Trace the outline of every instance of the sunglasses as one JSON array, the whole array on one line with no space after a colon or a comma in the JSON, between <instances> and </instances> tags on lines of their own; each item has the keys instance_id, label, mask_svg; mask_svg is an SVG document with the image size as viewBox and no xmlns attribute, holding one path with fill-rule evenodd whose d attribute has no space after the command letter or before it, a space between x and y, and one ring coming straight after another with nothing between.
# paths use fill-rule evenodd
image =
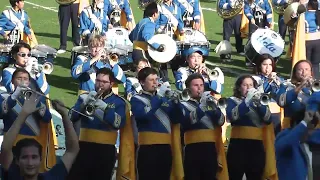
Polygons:
<instances>
[{"instance_id":1,"label":"sunglasses","mask_svg":"<svg viewBox=\"0 0 320 180\"><path fill-rule=\"evenodd\" d=\"M17 53L17 55L19 55L21 57L27 57L25 56L30 57L31 57L31 53L25 54L27 53Z\"/></svg>"}]
</instances>

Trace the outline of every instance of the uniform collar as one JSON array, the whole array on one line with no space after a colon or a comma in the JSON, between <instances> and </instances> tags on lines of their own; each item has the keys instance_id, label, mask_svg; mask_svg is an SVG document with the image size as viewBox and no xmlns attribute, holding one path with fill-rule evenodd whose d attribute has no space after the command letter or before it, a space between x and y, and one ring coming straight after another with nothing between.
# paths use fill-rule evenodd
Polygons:
<instances>
[{"instance_id":1,"label":"uniform collar","mask_svg":"<svg viewBox=\"0 0 320 180\"><path fill-rule=\"evenodd\" d=\"M111 90L111 92L103 97L101 98L104 99L105 99L112 96L114 94Z\"/></svg>"},{"instance_id":2,"label":"uniform collar","mask_svg":"<svg viewBox=\"0 0 320 180\"><path fill-rule=\"evenodd\" d=\"M11 9L11 10L16 13L21 13L22 11L20 8L17 12L12 6Z\"/></svg>"},{"instance_id":3,"label":"uniform collar","mask_svg":"<svg viewBox=\"0 0 320 180\"><path fill-rule=\"evenodd\" d=\"M154 23L154 21L152 17L149 17L150 21Z\"/></svg>"},{"instance_id":4,"label":"uniform collar","mask_svg":"<svg viewBox=\"0 0 320 180\"><path fill-rule=\"evenodd\" d=\"M193 98L190 98L189 101L196 102L197 104L201 103L199 101Z\"/></svg>"}]
</instances>

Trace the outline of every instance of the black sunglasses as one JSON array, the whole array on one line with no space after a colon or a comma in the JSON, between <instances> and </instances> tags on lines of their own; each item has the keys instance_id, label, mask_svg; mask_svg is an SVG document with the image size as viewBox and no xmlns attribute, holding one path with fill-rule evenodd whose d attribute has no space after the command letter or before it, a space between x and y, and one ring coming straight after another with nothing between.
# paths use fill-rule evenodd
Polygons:
<instances>
[{"instance_id":1,"label":"black sunglasses","mask_svg":"<svg viewBox=\"0 0 320 180\"><path fill-rule=\"evenodd\" d=\"M22 57L26 57L25 56L31 57L31 53L25 54L27 53L18 53L16 54Z\"/></svg>"}]
</instances>

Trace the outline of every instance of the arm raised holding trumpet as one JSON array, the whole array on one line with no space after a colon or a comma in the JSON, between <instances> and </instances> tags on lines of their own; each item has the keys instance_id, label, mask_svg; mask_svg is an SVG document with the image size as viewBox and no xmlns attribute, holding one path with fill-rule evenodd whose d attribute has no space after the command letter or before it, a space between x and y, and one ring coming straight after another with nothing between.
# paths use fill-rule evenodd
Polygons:
<instances>
[{"instance_id":1,"label":"arm raised holding trumpet","mask_svg":"<svg viewBox=\"0 0 320 180\"><path fill-rule=\"evenodd\" d=\"M224 75L220 68L218 67L212 68L214 69L208 69L210 68L206 67L204 63L201 64L195 67L195 72L201 74L203 77L205 81L205 90L209 90L214 91L214 92L219 94L222 93L223 89L224 79Z\"/></svg>"}]
</instances>

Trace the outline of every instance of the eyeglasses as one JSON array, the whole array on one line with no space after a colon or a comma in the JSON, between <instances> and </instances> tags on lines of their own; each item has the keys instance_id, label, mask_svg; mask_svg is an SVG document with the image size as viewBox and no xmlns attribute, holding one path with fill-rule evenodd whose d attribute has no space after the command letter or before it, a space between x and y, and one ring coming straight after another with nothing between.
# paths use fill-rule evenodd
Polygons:
<instances>
[{"instance_id":1,"label":"eyeglasses","mask_svg":"<svg viewBox=\"0 0 320 180\"><path fill-rule=\"evenodd\" d=\"M19 55L21 57L27 57L25 56L30 57L31 57L31 53L25 54L27 53L17 53L17 55Z\"/></svg>"},{"instance_id":2,"label":"eyeglasses","mask_svg":"<svg viewBox=\"0 0 320 180\"><path fill-rule=\"evenodd\" d=\"M110 81L106 81L97 79L96 80L95 79L96 83L105 83L103 84L112 83Z\"/></svg>"}]
</instances>

